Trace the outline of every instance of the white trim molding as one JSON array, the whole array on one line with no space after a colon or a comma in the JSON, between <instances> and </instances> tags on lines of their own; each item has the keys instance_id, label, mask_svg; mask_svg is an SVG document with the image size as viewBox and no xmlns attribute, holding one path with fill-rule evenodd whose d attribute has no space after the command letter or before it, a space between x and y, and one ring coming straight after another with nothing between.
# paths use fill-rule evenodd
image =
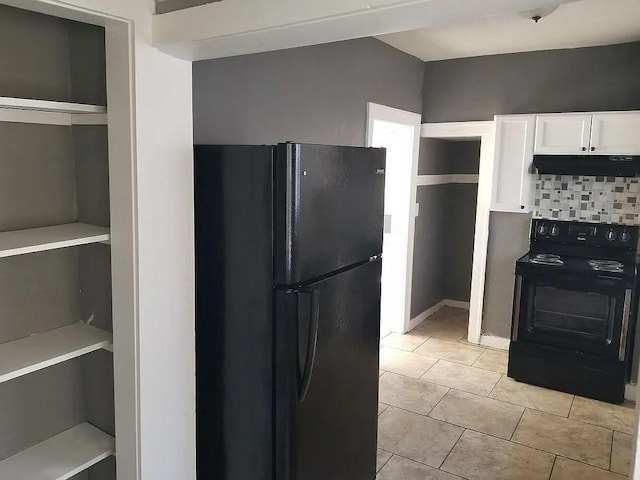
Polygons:
<instances>
[{"instance_id":1,"label":"white trim molding","mask_svg":"<svg viewBox=\"0 0 640 480\"><path fill-rule=\"evenodd\" d=\"M438 175L418 175L417 180L417 185L420 186L438 185L447 184L478 184L479 179L479 175L475 174L440 174Z\"/></svg>"},{"instance_id":2,"label":"white trim molding","mask_svg":"<svg viewBox=\"0 0 640 480\"><path fill-rule=\"evenodd\" d=\"M468 310L470 309L470 302L460 301L456 300L446 299L445 301L444 299L445 305L450 307Z\"/></svg>"},{"instance_id":3,"label":"white trim molding","mask_svg":"<svg viewBox=\"0 0 640 480\"><path fill-rule=\"evenodd\" d=\"M405 332L402 333L407 333L415 328L425 320L446 306L446 300L442 300L428 309L418 315L412 319L410 321Z\"/></svg>"},{"instance_id":4,"label":"white trim molding","mask_svg":"<svg viewBox=\"0 0 640 480\"><path fill-rule=\"evenodd\" d=\"M510 339L496 336L486 335L481 335L479 344L484 346L508 351L510 344Z\"/></svg>"},{"instance_id":5,"label":"white trim molding","mask_svg":"<svg viewBox=\"0 0 640 480\"><path fill-rule=\"evenodd\" d=\"M479 140L487 129L494 129L494 121L478 121L476 122L459 122L437 123L423 123L421 129L421 137L425 138L446 139L457 138L461 140L468 139L468 140L477 139Z\"/></svg>"},{"instance_id":6,"label":"white trim molding","mask_svg":"<svg viewBox=\"0 0 640 480\"><path fill-rule=\"evenodd\" d=\"M480 160L474 245L468 337L468 342L479 344L481 339L481 331L489 230L489 221L493 182L495 139L495 121L483 121L479 122L427 123L422 125L421 134L424 138L468 140L481 139Z\"/></svg>"},{"instance_id":7,"label":"white trim molding","mask_svg":"<svg viewBox=\"0 0 640 480\"><path fill-rule=\"evenodd\" d=\"M392 326L392 331L403 330L404 332L408 331L411 322L410 318L412 287L413 266L415 227L415 219L417 211L416 203L417 189L416 181L418 174L419 151L421 127L421 115L416 113L401 110L369 102L367 106L367 117L366 146L372 146L374 120L381 120L413 127L413 145L410 172L410 184L407 196L402 200L406 202L407 226L408 235L406 247L406 255L404 269L406 277L400 280L404 283L404 299L402 311L400 315L401 325Z\"/></svg>"}]
</instances>

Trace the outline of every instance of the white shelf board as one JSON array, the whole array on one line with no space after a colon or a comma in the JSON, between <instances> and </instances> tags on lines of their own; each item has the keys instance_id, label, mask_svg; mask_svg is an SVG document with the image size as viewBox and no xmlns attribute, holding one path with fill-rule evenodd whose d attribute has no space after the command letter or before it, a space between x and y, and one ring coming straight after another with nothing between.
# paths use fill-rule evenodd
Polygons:
<instances>
[{"instance_id":1,"label":"white shelf board","mask_svg":"<svg viewBox=\"0 0 640 480\"><path fill-rule=\"evenodd\" d=\"M83 471L115 453L115 439L88 423L83 423L77 426L48 439L6 459L0 462L0 478L10 480L66 480Z\"/></svg>"},{"instance_id":2,"label":"white shelf board","mask_svg":"<svg viewBox=\"0 0 640 480\"><path fill-rule=\"evenodd\" d=\"M79 223L66 224L23 230L0 232L0 258L50 250L94 243L106 242L110 241L110 234L108 228Z\"/></svg>"},{"instance_id":3,"label":"white shelf board","mask_svg":"<svg viewBox=\"0 0 640 480\"><path fill-rule=\"evenodd\" d=\"M6 343L0 345L0 383L61 363L100 349L109 348L112 344L112 333L79 322L74 324ZM0 478L8 478L1 475Z\"/></svg>"},{"instance_id":4,"label":"white shelf board","mask_svg":"<svg viewBox=\"0 0 640 480\"><path fill-rule=\"evenodd\" d=\"M75 114L103 114L107 112L106 106L61 102L32 99L5 97L0 97L0 108L36 111L43 112L51 112Z\"/></svg>"}]
</instances>

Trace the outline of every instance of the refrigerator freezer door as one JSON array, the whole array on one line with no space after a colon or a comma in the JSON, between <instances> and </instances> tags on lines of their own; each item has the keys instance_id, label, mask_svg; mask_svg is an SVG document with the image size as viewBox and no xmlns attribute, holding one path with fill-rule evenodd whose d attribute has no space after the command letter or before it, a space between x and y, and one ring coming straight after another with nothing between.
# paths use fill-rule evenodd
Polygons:
<instances>
[{"instance_id":1,"label":"refrigerator freezer door","mask_svg":"<svg viewBox=\"0 0 640 480\"><path fill-rule=\"evenodd\" d=\"M380 294L381 261L377 260L348 270L299 290L278 290L276 294L276 480L374 480L376 471L377 412L378 390Z\"/></svg>"},{"instance_id":2,"label":"refrigerator freezer door","mask_svg":"<svg viewBox=\"0 0 640 480\"><path fill-rule=\"evenodd\" d=\"M285 285L300 285L329 273L365 260L382 252L385 154L385 149L293 144L278 144L276 158L275 265L276 284Z\"/></svg>"}]
</instances>

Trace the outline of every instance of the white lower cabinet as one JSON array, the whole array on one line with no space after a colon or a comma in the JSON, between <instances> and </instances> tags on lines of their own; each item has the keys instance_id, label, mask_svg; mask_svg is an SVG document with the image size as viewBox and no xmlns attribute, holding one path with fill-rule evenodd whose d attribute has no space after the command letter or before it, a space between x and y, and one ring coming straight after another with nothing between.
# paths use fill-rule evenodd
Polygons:
<instances>
[{"instance_id":1,"label":"white lower cabinet","mask_svg":"<svg viewBox=\"0 0 640 480\"><path fill-rule=\"evenodd\" d=\"M533 208L534 184L534 176L532 172L532 165L534 146L536 119L536 115L510 115L495 117L496 127L495 154L491 209L496 211L517 212L528 212Z\"/></svg>"}]
</instances>

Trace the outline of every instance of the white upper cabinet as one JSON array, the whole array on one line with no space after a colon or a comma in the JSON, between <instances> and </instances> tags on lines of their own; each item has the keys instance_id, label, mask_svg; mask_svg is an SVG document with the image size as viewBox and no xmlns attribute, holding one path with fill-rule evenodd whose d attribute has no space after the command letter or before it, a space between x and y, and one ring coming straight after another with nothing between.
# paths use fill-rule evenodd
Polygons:
<instances>
[{"instance_id":1,"label":"white upper cabinet","mask_svg":"<svg viewBox=\"0 0 640 480\"><path fill-rule=\"evenodd\" d=\"M611 155L617 155L640 154L640 112L617 112L615 113L597 113L592 116L592 122L590 148L590 152L594 154Z\"/></svg>"},{"instance_id":2,"label":"white upper cabinet","mask_svg":"<svg viewBox=\"0 0 640 480\"><path fill-rule=\"evenodd\" d=\"M534 135L536 119L534 115L496 116L495 158L491 210L511 212L529 212L533 206L534 178L532 172L532 165L534 145Z\"/></svg>"},{"instance_id":3,"label":"white upper cabinet","mask_svg":"<svg viewBox=\"0 0 640 480\"><path fill-rule=\"evenodd\" d=\"M536 154L584 154L589 151L592 117L590 114L585 115L581 114L559 114L555 115L539 115L536 119L535 148L534 150Z\"/></svg>"},{"instance_id":4,"label":"white upper cabinet","mask_svg":"<svg viewBox=\"0 0 640 480\"><path fill-rule=\"evenodd\" d=\"M568 113L564 114L540 115L536 116L535 154L564 155L578 154L603 155L623 155L640 154L640 112L603 112L605 113L581 114Z\"/></svg>"}]
</instances>

